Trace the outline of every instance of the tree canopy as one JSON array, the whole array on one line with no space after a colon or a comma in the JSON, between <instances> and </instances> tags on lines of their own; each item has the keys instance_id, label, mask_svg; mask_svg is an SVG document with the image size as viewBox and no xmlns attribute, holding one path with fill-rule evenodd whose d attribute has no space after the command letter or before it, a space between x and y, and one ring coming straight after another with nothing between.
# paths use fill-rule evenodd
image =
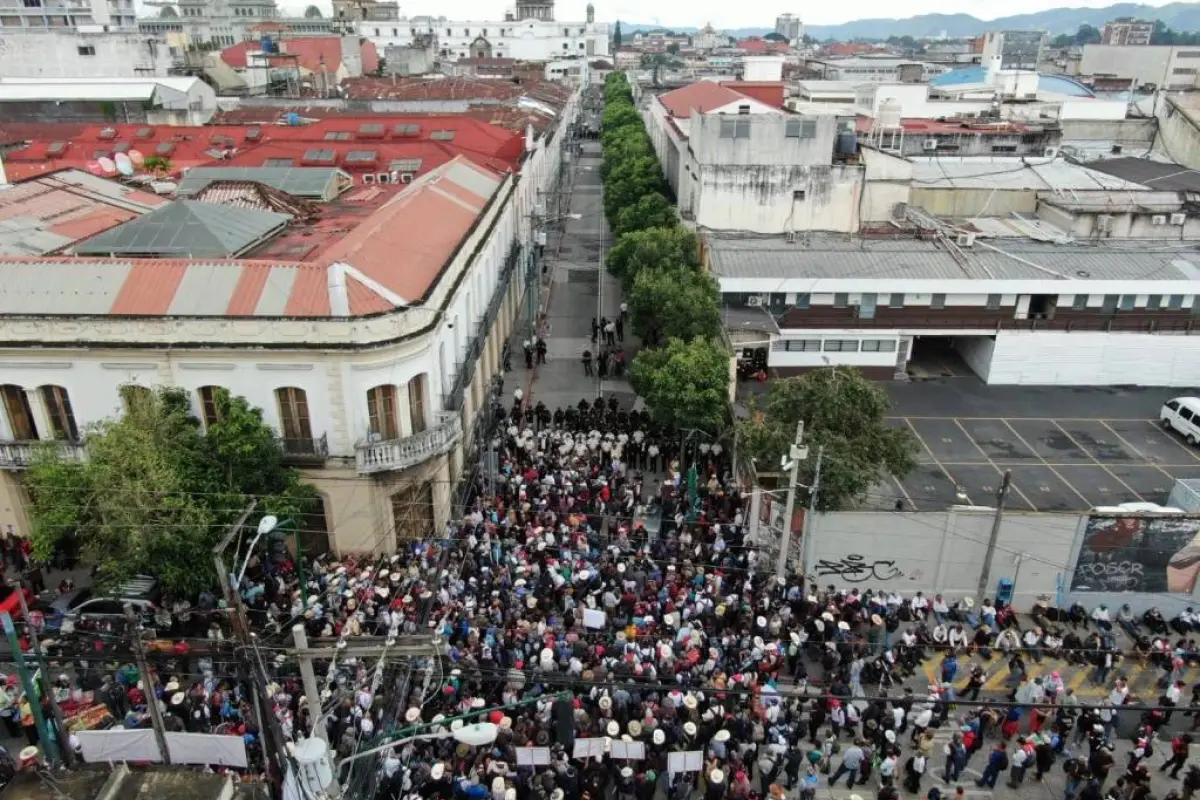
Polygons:
<instances>
[{"instance_id":1,"label":"tree canopy","mask_svg":"<svg viewBox=\"0 0 1200 800\"><path fill-rule=\"evenodd\" d=\"M1102 34L1100 30L1089 24L1081 24L1075 34L1062 34L1056 37L1051 41L1051 45L1055 47L1060 47L1081 46L1087 44L1099 43L1102 38Z\"/></svg>"},{"instance_id":2,"label":"tree canopy","mask_svg":"<svg viewBox=\"0 0 1200 800\"><path fill-rule=\"evenodd\" d=\"M727 351L711 341L698 337L691 340L671 339L661 348L647 348L639 351L631 366L630 377L633 389L645 399L648 410L654 418L665 424L681 428L695 428L715 436L723 431L727 417L730 360Z\"/></svg>"},{"instance_id":3,"label":"tree canopy","mask_svg":"<svg viewBox=\"0 0 1200 800\"><path fill-rule=\"evenodd\" d=\"M695 267L700 267L700 243L695 233L681 226L675 225L669 227L640 230L622 235L608 252L606 263L608 270L620 279L627 290L631 288L637 275L642 269L661 264L670 264Z\"/></svg>"},{"instance_id":4,"label":"tree canopy","mask_svg":"<svg viewBox=\"0 0 1200 800\"><path fill-rule=\"evenodd\" d=\"M710 339L716 336L720 329L719 286L713 277L691 266L668 263L638 272L628 297L630 316L635 331L650 347L672 338L690 340L696 337Z\"/></svg>"},{"instance_id":5,"label":"tree canopy","mask_svg":"<svg viewBox=\"0 0 1200 800\"><path fill-rule=\"evenodd\" d=\"M622 43L622 33L620 20L618 20L615 24L614 28L613 39L614 50L620 48Z\"/></svg>"},{"instance_id":6,"label":"tree canopy","mask_svg":"<svg viewBox=\"0 0 1200 800\"><path fill-rule=\"evenodd\" d=\"M804 421L804 440L809 448L809 458L799 466L799 483L812 485L818 447L825 446L817 505L820 510L839 510L855 504L888 473L901 479L916 467L916 443L909 430L887 426L886 419L891 404L886 392L853 367L836 366L817 369L796 378L773 380L761 405L752 408L750 418L738 423L739 444L746 455L755 459L762 469L774 469L793 440L797 421Z\"/></svg>"},{"instance_id":7,"label":"tree canopy","mask_svg":"<svg viewBox=\"0 0 1200 800\"><path fill-rule=\"evenodd\" d=\"M618 235L650 228L668 228L676 224L677 218L673 204L659 192L653 192L642 196L633 204L621 209L618 213L614 231Z\"/></svg>"},{"instance_id":8,"label":"tree canopy","mask_svg":"<svg viewBox=\"0 0 1200 800\"><path fill-rule=\"evenodd\" d=\"M154 574L167 591L187 597L214 585L211 550L252 497L259 498L259 511L292 518L311 511L317 500L314 490L300 482L299 473L284 464L283 453L273 430L264 423L261 410L221 389L215 393L216 421L206 429L191 413L188 393L180 389L164 388L145 396L130 391L128 409L122 416L93 425L85 434L87 461L64 460L52 445L38 450L25 479L31 500L32 544L36 558L49 558L60 544L73 537L85 562L95 565L101 585L114 585L136 574Z\"/></svg>"}]
</instances>

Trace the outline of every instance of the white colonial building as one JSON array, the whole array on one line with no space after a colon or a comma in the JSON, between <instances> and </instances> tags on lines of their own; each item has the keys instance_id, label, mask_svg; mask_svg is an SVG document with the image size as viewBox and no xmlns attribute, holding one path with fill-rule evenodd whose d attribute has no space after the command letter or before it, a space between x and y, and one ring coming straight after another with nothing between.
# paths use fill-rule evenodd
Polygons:
<instances>
[{"instance_id":1,"label":"white colonial building","mask_svg":"<svg viewBox=\"0 0 1200 800\"><path fill-rule=\"evenodd\" d=\"M337 168L263 171L284 192L302 192L309 179L333 183L352 193L324 224L247 206L247 198L271 196L245 190L253 169L209 190L209 178L194 170L179 188L186 197L74 246L96 256L0 257L0 508L0 529L23 533L29 528L21 476L38 441L52 441L72 457L87 458L80 438L88 425L121 413L133 387L175 386L189 391L196 416L207 425L214 420L213 394L220 388L248 398L279 433L287 456L320 493L329 545L337 551L392 551L398 538L428 536L449 520L464 475L476 461L481 425L491 414L489 396L530 275L538 274L532 256L539 192L549 189L559 168L566 129L580 107L578 91L559 117L564 122L528 147L517 172L488 169L460 156L401 186L355 188ZM216 258L139 258L135 252L151 246L136 229L156 215L203 225L216 222L204 246L225 246L232 255ZM368 214L354 208L383 192L384 201ZM323 241L318 255L305 255Z\"/></svg>"},{"instance_id":2,"label":"white colonial building","mask_svg":"<svg viewBox=\"0 0 1200 800\"><path fill-rule=\"evenodd\" d=\"M359 35L371 39L378 48L411 46L426 43L432 36L438 56L450 60L461 58L509 58L521 61L538 61L545 62L578 57L610 57L610 33L608 23L596 23L591 5L585 21L570 22L554 20L552 0L519 0L516 7L507 11L503 20L454 20L424 16L399 19L395 21L362 20L356 24Z\"/></svg>"}]
</instances>

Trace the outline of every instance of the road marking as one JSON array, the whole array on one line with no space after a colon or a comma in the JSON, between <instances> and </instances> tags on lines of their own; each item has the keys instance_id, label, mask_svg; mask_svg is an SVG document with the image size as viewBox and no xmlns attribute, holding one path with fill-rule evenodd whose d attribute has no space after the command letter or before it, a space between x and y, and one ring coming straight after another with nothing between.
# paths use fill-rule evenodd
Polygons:
<instances>
[{"instance_id":1,"label":"road marking","mask_svg":"<svg viewBox=\"0 0 1200 800\"><path fill-rule=\"evenodd\" d=\"M925 449L929 455L933 464L939 468L955 488L956 494L960 489L967 497L967 504L971 504L969 495L966 495L966 490L958 482L954 477L941 463L912 423L908 418L902 418L908 426L917 440Z\"/></svg>"},{"instance_id":2,"label":"road marking","mask_svg":"<svg viewBox=\"0 0 1200 800\"><path fill-rule=\"evenodd\" d=\"M1002 475L1005 471L997 466L990 456L973 438L957 418L955 418L954 422L972 444L996 471L998 475ZM1010 485L1029 507L1032 511L1037 511L1037 507L1025 494L1015 482ZM983 486L984 490L990 493L994 491L993 487L989 486Z\"/></svg>"},{"instance_id":3,"label":"road marking","mask_svg":"<svg viewBox=\"0 0 1200 800\"><path fill-rule=\"evenodd\" d=\"M1088 509L1095 505L1080 493L1056 468L1044 459L1041 459L1041 465L1049 469L1055 477L1080 498L1085 504ZM1003 424L1008 427L1017 438L1020 443L1036 456L1038 456L1037 450L1011 425L1007 419L1002 419Z\"/></svg>"},{"instance_id":4,"label":"road marking","mask_svg":"<svg viewBox=\"0 0 1200 800\"><path fill-rule=\"evenodd\" d=\"M1095 464L1099 466L1112 477L1134 494L1141 501L1145 501L1144 497L1121 479L1109 469L1107 465L1099 460L1064 428L1055 421L1051 422L1076 446L1089 456Z\"/></svg>"},{"instance_id":5,"label":"road marking","mask_svg":"<svg viewBox=\"0 0 1200 800\"><path fill-rule=\"evenodd\" d=\"M1074 422L1106 421L1113 422L1146 422L1147 418L1109 418L1087 417L1056 417L1058 418L1032 416L1022 417L978 416L935 416L908 415L904 416L884 417L890 419L902 420L906 419L927 420L939 420L944 421L954 419L959 419L967 421L1001 421L1007 419L1037 421L1045 421L1056 419L1061 421Z\"/></svg>"},{"instance_id":6,"label":"road marking","mask_svg":"<svg viewBox=\"0 0 1200 800\"><path fill-rule=\"evenodd\" d=\"M911 511L919 511L918 507L901 481L893 474L889 472L888 475L891 480L896 486L903 496L907 503ZM932 493L936 491L935 487L930 487L926 486L926 491Z\"/></svg>"},{"instance_id":7,"label":"road marking","mask_svg":"<svg viewBox=\"0 0 1200 800\"><path fill-rule=\"evenodd\" d=\"M1181 441L1177 438L1177 434L1172 430L1167 430L1161 427L1161 423L1147 420L1143 420L1147 424L1153 427L1157 431L1161 433L1174 444L1186 452L1191 458L1200 463L1200 458L1186 442ZM1195 466L1194 462L1188 466Z\"/></svg>"}]
</instances>

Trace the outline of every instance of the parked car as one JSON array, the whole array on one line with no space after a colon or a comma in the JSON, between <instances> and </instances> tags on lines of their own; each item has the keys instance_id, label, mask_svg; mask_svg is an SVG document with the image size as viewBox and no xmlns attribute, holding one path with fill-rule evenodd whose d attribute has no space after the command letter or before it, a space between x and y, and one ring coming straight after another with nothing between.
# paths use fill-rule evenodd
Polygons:
<instances>
[{"instance_id":1,"label":"parked car","mask_svg":"<svg viewBox=\"0 0 1200 800\"><path fill-rule=\"evenodd\" d=\"M1172 399L1166 402L1160 410L1160 422L1164 428L1175 431L1185 438L1188 443L1194 446L1200 445L1200 398L1196 397L1185 396Z\"/></svg>"},{"instance_id":2,"label":"parked car","mask_svg":"<svg viewBox=\"0 0 1200 800\"><path fill-rule=\"evenodd\" d=\"M98 592L94 587L79 588L61 595L50 602L45 613L45 629L52 632L72 633L79 620L100 620L125 616L125 605L131 605L138 616L147 622L151 621L161 599L161 593L154 578L147 576L136 576L113 593Z\"/></svg>"}]
</instances>

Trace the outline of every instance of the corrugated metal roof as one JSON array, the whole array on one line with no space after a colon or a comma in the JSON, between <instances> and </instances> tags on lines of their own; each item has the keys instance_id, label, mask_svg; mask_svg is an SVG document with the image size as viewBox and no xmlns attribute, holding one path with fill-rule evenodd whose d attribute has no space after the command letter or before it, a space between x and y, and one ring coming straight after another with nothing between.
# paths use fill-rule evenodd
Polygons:
<instances>
[{"instance_id":1,"label":"corrugated metal roof","mask_svg":"<svg viewBox=\"0 0 1200 800\"><path fill-rule=\"evenodd\" d=\"M0 314L13 315L46 313L76 315L103 315L109 313L130 272L130 265L105 262L80 262L76 260L39 259L21 262L8 262L3 265L3 278L0 282Z\"/></svg>"},{"instance_id":2,"label":"corrugated metal roof","mask_svg":"<svg viewBox=\"0 0 1200 800\"><path fill-rule=\"evenodd\" d=\"M1104 192L1090 192L1078 195L1059 195L1042 197L1042 202L1055 207L1073 211L1109 213L1128 212L1153 213L1166 213L1179 210L1183 204L1178 192L1140 191L1108 191Z\"/></svg>"},{"instance_id":3,"label":"corrugated metal roof","mask_svg":"<svg viewBox=\"0 0 1200 800\"><path fill-rule=\"evenodd\" d=\"M912 158L914 188L939 188L1020 190L1025 189L1052 191L1118 190L1147 191L1148 187L1086 167L1069 163L1061 159L1030 158L950 157Z\"/></svg>"},{"instance_id":4,"label":"corrugated metal roof","mask_svg":"<svg viewBox=\"0 0 1200 800\"><path fill-rule=\"evenodd\" d=\"M193 78L117 79L53 79L31 78L0 78L0 102L48 101L61 100L149 100L161 86L185 93L195 86L199 79Z\"/></svg>"},{"instance_id":5,"label":"corrugated metal roof","mask_svg":"<svg viewBox=\"0 0 1200 800\"><path fill-rule=\"evenodd\" d=\"M997 252L978 240L973 248L962 250L962 261L932 241L848 239L820 234L811 236L805 244L789 244L780 239L745 239L709 237L710 266L717 278L817 279L1004 280L1045 280L1059 278L1073 280L1193 280L1200 256L1179 250L1147 251L1144 247L1132 248L1057 245L1027 240L1001 240L989 245L1004 252Z\"/></svg>"},{"instance_id":6,"label":"corrugated metal roof","mask_svg":"<svg viewBox=\"0 0 1200 800\"><path fill-rule=\"evenodd\" d=\"M186 197L197 193L214 181L222 180L249 181L260 183L294 196L309 199L329 200L337 196L337 176L350 180L350 176L340 169L327 167L198 167L188 171L177 189L177 195Z\"/></svg>"},{"instance_id":7,"label":"corrugated metal roof","mask_svg":"<svg viewBox=\"0 0 1200 800\"><path fill-rule=\"evenodd\" d=\"M265 240L283 228L292 217L287 214L187 200L178 200L151 213L113 228L76 245L73 250L80 256L125 256L171 258L226 258L235 257Z\"/></svg>"}]
</instances>

